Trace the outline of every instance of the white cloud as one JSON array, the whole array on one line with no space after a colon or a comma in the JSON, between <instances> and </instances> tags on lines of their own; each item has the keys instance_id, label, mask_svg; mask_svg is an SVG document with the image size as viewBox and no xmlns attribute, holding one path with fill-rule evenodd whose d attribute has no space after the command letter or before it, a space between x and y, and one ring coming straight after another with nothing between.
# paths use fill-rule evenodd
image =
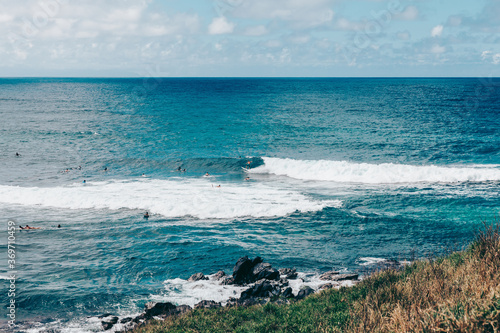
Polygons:
<instances>
[{"instance_id":1,"label":"white cloud","mask_svg":"<svg viewBox=\"0 0 500 333\"><path fill-rule=\"evenodd\" d=\"M260 20L264 19L278 21L286 22L299 29L316 27L331 22L334 16L334 12L332 8L334 1L332 0L252 0L242 2L241 6L235 7L232 13L235 17Z\"/></svg>"},{"instance_id":2,"label":"white cloud","mask_svg":"<svg viewBox=\"0 0 500 333\"><path fill-rule=\"evenodd\" d=\"M492 58L492 63L496 65L500 64L500 53L495 54Z\"/></svg>"},{"instance_id":3,"label":"white cloud","mask_svg":"<svg viewBox=\"0 0 500 333\"><path fill-rule=\"evenodd\" d=\"M234 29L235 25L234 23L230 22L223 16L219 17L217 17L213 19L210 25L208 26L209 34L213 35L224 34L232 33Z\"/></svg>"},{"instance_id":4,"label":"white cloud","mask_svg":"<svg viewBox=\"0 0 500 333\"><path fill-rule=\"evenodd\" d=\"M395 15L395 18L400 20L407 21L412 21L417 19L419 15L419 10L414 6L407 6L402 12Z\"/></svg>"},{"instance_id":5,"label":"white cloud","mask_svg":"<svg viewBox=\"0 0 500 333\"><path fill-rule=\"evenodd\" d=\"M446 50L447 49L443 46L441 46L437 44L433 45L430 51L432 52L430 53L439 54L444 53Z\"/></svg>"},{"instance_id":6,"label":"white cloud","mask_svg":"<svg viewBox=\"0 0 500 333\"><path fill-rule=\"evenodd\" d=\"M431 36L434 37L440 37L442 35L443 29L444 28L443 25L436 25L431 31Z\"/></svg>"},{"instance_id":7,"label":"white cloud","mask_svg":"<svg viewBox=\"0 0 500 333\"><path fill-rule=\"evenodd\" d=\"M488 50L489 51L483 51L481 55L482 60L485 61L489 62L495 65L496 65L500 64L500 53L493 54L493 52Z\"/></svg>"}]
</instances>

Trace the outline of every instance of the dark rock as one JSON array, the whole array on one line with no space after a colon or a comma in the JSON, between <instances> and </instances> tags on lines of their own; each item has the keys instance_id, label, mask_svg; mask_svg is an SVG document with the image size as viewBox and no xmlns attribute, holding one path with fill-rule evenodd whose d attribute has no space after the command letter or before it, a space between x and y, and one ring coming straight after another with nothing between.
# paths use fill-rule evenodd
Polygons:
<instances>
[{"instance_id":1,"label":"dark rock","mask_svg":"<svg viewBox=\"0 0 500 333\"><path fill-rule=\"evenodd\" d=\"M131 317L127 317L120 320L121 325L122 324L127 323L132 321L134 319Z\"/></svg>"},{"instance_id":2,"label":"dark rock","mask_svg":"<svg viewBox=\"0 0 500 333\"><path fill-rule=\"evenodd\" d=\"M281 294L282 297L285 298L293 298L294 296L292 290L292 288L291 287L287 287L286 290L285 288Z\"/></svg>"},{"instance_id":3,"label":"dark rock","mask_svg":"<svg viewBox=\"0 0 500 333\"><path fill-rule=\"evenodd\" d=\"M357 280L359 275L357 274L340 274L333 277L329 280L334 281L338 281L353 280Z\"/></svg>"},{"instance_id":4,"label":"dark rock","mask_svg":"<svg viewBox=\"0 0 500 333\"><path fill-rule=\"evenodd\" d=\"M105 313L107 314L100 315L96 318L101 319L102 319L106 317L109 317L114 316L114 315L110 313Z\"/></svg>"},{"instance_id":5,"label":"dark rock","mask_svg":"<svg viewBox=\"0 0 500 333\"><path fill-rule=\"evenodd\" d=\"M280 275L283 275L288 279L292 280L297 278L297 274L296 269L284 268L283 268L279 270Z\"/></svg>"},{"instance_id":6,"label":"dark rock","mask_svg":"<svg viewBox=\"0 0 500 333\"><path fill-rule=\"evenodd\" d=\"M338 271L329 271L324 273L319 277L321 280L325 280L329 281L332 280L340 274Z\"/></svg>"},{"instance_id":7,"label":"dark rock","mask_svg":"<svg viewBox=\"0 0 500 333\"><path fill-rule=\"evenodd\" d=\"M176 307L176 314L182 314L190 311L193 309L190 306L186 305L180 305Z\"/></svg>"},{"instance_id":8,"label":"dark rock","mask_svg":"<svg viewBox=\"0 0 500 333\"><path fill-rule=\"evenodd\" d=\"M263 262L263 259L261 257L257 256L257 257L252 260L254 261L252 261L254 266L258 264Z\"/></svg>"},{"instance_id":9,"label":"dark rock","mask_svg":"<svg viewBox=\"0 0 500 333\"><path fill-rule=\"evenodd\" d=\"M221 281L221 284L224 285L231 285L235 284L235 282L234 278L230 276L228 276L224 277Z\"/></svg>"},{"instance_id":10,"label":"dark rock","mask_svg":"<svg viewBox=\"0 0 500 333\"><path fill-rule=\"evenodd\" d=\"M280 294L281 288L277 285L272 284L269 280L264 280L258 282L254 285L241 293L240 299L243 300L251 298L263 298L275 296Z\"/></svg>"},{"instance_id":11,"label":"dark rock","mask_svg":"<svg viewBox=\"0 0 500 333\"><path fill-rule=\"evenodd\" d=\"M212 300L203 300L195 305L194 307L195 309L206 308L216 308L221 307L221 303L220 302L216 302Z\"/></svg>"},{"instance_id":12,"label":"dark rock","mask_svg":"<svg viewBox=\"0 0 500 333\"><path fill-rule=\"evenodd\" d=\"M201 273L195 273L197 274L193 274L188 280L188 281L193 282L201 280L208 280L208 278L203 275L205 274Z\"/></svg>"},{"instance_id":13,"label":"dark rock","mask_svg":"<svg viewBox=\"0 0 500 333\"><path fill-rule=\"evenodd\" d=\"M270 264L268 263L257 263L253 268L252 272L253 276L252 278L254 281L257 280L265 279L270 280L275 280L279 279L279 273L276 269L272 268Z\"/></svg>"},{"instance_id":14,"label":"dark rock","mask_svg":"<svg viewBox=\"0 0 500 333\"><path fill-rule=\"evenodd\" d=\"M226 273L223 271L218 271L215 275L214 273L213 280L219 281L223 279L225 276L226 278Z\"/></svg>"},{"instance_id":15,"label":"dark rock","mask_svg":"<svg viewBox=\"0 0 500 333\"><path fill-rule=\"evenodd\" d=\"M101 322L102 326L104 330L108 330L112 328L118 321L119 318L115 316L108 316L110 317L106 317L106 319Z\"/></svg>"},{"instance_id":16,"label":"dark rock","mask_svg":"<svg viewBox=\"0 0 500 333\"><path fill-rule=\"evenodd\" d=\"M280 278L278 281L278 282L282 288L283 287L284 287L289 285L289 281L288 280L284 278Z\"/></svg>"},{"instance_id":17,"label":"dark rock","mask_svg":"<svg viewBox=\"0 0 500 333\"><path fill-rule=\"evenodd\" d=\"M246 256L239 259L233 269L233 275L234 283L239 284L243 284L247 283L252 282L252 277L251 273L254 266L255 266L254 261L249 259L248 256ZM260 258L258 257L253 260Z\"/></svg>"},{"instance_id":18,"label":"dark rock","mask_svg":"<svg viewBox=\"0 0 500 333\"><path fill-rule=\"evenodd\" d=\"M299 292L296 297L297 300L299 300L303 299L313 293L314 293L314 290L311 288L307 286L301 288Z\"/></svg>"},{"instance_id":19,"label":"dark rock","mask_svg":"<svg viewBox=\"0 0 500 333\"><path fill-rule=\"evenodd\" d=\"M175 314L176 312L176 306L173 304L168 302L166 303L162 303L148 302L145 306L145 312L144 314L145 318L150 318L154 316L167 315Z\"/></svg>"},{"instance_id":20,"label":"dark rock","mask_svg":"<svg viewBox=\"0 0 500 333\"><path fill-rule=\"evenodd\" d=\"M324 290L333 288L337 286L338 285L335 285L331 283L328 283L321 285L319 289L320 290Z\"/></svg>"}]
</instances>

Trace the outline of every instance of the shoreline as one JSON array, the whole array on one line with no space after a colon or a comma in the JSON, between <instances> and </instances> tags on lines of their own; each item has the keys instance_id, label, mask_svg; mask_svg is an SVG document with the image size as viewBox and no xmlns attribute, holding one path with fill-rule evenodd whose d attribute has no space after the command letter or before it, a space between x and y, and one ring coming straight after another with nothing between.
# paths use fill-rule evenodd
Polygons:
<instances>
[{"instance_id":1,"label":"shoreline","mask_svg":"<svg viewBox=\"0 0 500 333\"><path fill-rule=\"evenodd\" d=\"M254 305L277 304L290 304L304 299L309 296L320 292L324 290L355 286L364 279L359 273L351 273L336 271L327 271L320 275L316 275L298 272L293 268L284 268L276 269L259 257L251 259L246 256L238 259L233 269L233 273L229 275L222 271L209 275L205 275L200 272L192 275L187 280L177 279L187 284L196 292L203 290L210 292L215 290L220 294L202 297L198 302L189 304L173 304L177 302L157 302L151 301L146 304L142 313L136 316L120 317L110 313L104 314L93 318L100 320L103 331L116 332L129 332L147 325L153 320L164 320L169 317L184 314L197 309L209 309L239 307L247 308ZM399 269L406 263L393 260L387 260L383 263L377 263L387 268Z\"/></svg>"}]
</instances>

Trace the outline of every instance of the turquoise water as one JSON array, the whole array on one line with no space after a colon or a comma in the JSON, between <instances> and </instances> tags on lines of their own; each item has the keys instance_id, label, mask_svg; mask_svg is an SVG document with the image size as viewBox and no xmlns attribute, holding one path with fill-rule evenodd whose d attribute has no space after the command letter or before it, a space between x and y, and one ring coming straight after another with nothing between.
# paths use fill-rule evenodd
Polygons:
<instances>
[{"instance_id":1,"label":"turquoise water","mask_svg":"<svg viewBox=\"0 0 500 333\"><path fill-rule=\"evenodd\" d=\"M376 261L441 253L467 245L483 222L498 217L500 202L500 80L454 79L0 79L0 209L2 213L4 237L0 236L0 282L0 305L8 305L7 221L42 229L16 232L16 263L18 272L16 300L19 330L100 331L88 317L110 312L122 316L137 313L148 300L160 300L192 305L196 300L227 297L227 290L220 294L210 286L193 290L184 280L197 271L212 274L221 268L229 274L238 257L259 255L276 267L294 267L310 277L331 269L363 273ZM143 211L149 211L151 218L143 219Z\"/></svg>"}]
</instances>

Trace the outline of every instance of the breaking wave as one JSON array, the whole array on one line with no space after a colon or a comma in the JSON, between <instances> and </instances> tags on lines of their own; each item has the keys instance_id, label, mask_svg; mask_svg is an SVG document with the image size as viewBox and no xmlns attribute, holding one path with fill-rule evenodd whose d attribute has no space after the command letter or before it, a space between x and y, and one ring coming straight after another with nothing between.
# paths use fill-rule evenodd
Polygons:
<instances>
[{"instance_id":1,"label":"breaking wave","mask_svg":"<svg viewBox=\"0 0 500 333\"><path fill-rule=\"evenodd\" d=\"M248 170L249 173L260 174L272 174L286 176L297 179L357 183L378 184L391 183L440 182L447 183L473 181L473 182L496 181L500 180L500 167L487 165L463 167L439 166L433 165L421 166L387 163L379 164L355 163L344 161L314 160L300 160L263 157L264 165Z\"/></svg>"}]
</instances>

